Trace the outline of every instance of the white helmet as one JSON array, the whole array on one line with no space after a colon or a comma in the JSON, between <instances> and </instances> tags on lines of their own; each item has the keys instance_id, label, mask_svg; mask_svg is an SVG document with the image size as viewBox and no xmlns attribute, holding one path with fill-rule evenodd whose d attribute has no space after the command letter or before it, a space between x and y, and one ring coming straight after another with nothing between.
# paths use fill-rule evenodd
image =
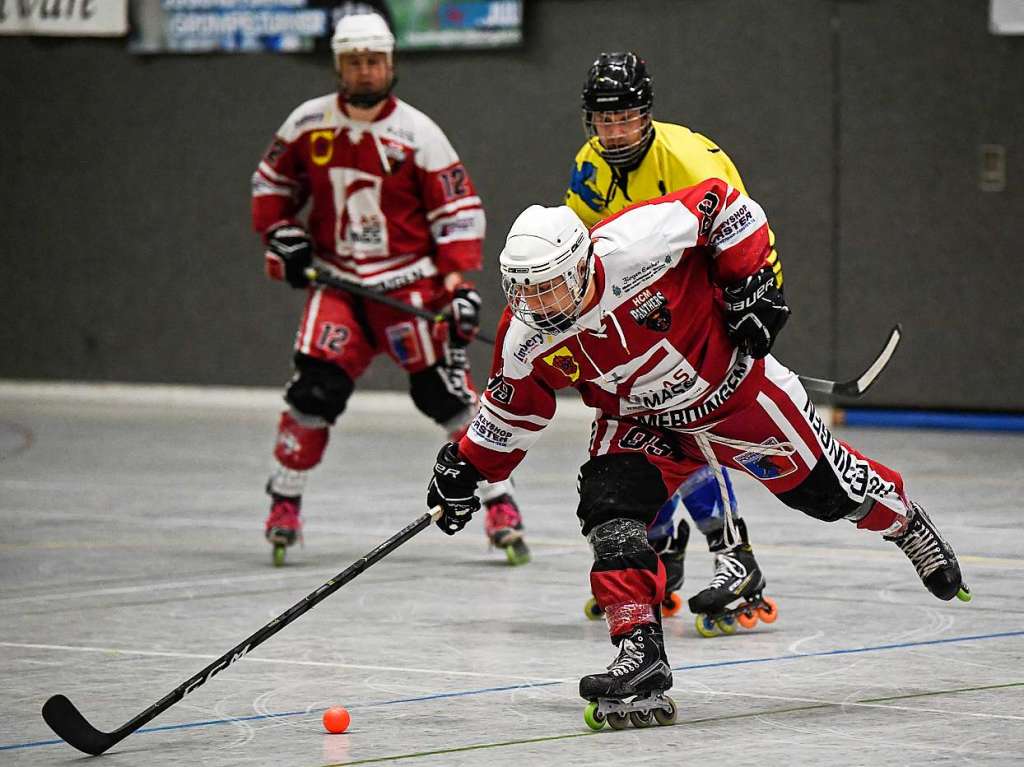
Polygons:
<instances>
[{"instance_id":1,"label":"white helmet","mask_svg":"<svg viewBox=\"0 0 1024 767\"><path fill-rule=\"evenodd\" d=\"M395 39L385 20L377 13L357 13L343 16L337 23L331 42L332 51L336 57L341 54L361 52L382 52L387 54L390 61L395 45Z\"/></svg>"},{"instance_id":2,"label":"white helmet","mask_svg":"<svg viewBox=\"0 0 1024 767\"><path fill-rule=\"evenodd\" d=\"M548 207L533 205L521 213L512 225L499 259L503 288L512 313L529 326L542 332L556 334L571 328L579 316L591 274L592 248L588 230L576 213L566 206Z\"/></svg>"}]
</instances>

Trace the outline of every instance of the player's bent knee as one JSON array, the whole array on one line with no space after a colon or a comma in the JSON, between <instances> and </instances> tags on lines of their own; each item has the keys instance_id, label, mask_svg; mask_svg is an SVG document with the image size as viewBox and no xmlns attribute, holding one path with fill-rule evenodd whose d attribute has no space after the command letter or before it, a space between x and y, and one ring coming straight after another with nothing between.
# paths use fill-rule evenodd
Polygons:
<instances>
[{"instance_id":1,"label":"player's bent knee","mask_svg":"<svg viewBox=\"0 0 1024 767\"><path fill-rule=\"evenodd\" d=\"M842 519L855 512L862 503L850 497L840 483L833 469L823 455L806 479L794 489L777 494L777 498L787 505L817 519L828 522L832 522Z\"/></svg>"},{"instance_id":2,"label":"player's bent knee","mask_svg":"<svg viewBox=\"0 0 1024 767\"><path fill-rule=\"evenodd\" d=\"M333 424L339 415L344 412L348 400L354 389L354 382L344 370L333 364L301 354L295 354L294 362L296 371L286 390L285 399L289 404L302 414L320 417Z\"/></svg>"},{"instance_id":3,"label":"player's bent knee","mask_svg":"<svg viewBox=\"0 0 1024 767\"><path fill-rule=\"evenodd\" d=\"M614 454L594 457L581 467L579 477L580 500L577 515L581 522L583 535L588 537L595 528L616 519L634 520L645 527L653 521L658 511L668 498L668 492L657 468L640 455L632 454Z\"/></svg>"},{"instance_id":4,"label":"player's bent knee","mask_svg":"<svg viewBox=\"0 0 1024 767\"><path fill-rule=\"evenodd\" d=\"M418 410L440 425L447 428L466 412L473 398L466 385L452 379L451 372L436 364L426 369L409 375L410 396Z\"/></svg>"}]
</instances>

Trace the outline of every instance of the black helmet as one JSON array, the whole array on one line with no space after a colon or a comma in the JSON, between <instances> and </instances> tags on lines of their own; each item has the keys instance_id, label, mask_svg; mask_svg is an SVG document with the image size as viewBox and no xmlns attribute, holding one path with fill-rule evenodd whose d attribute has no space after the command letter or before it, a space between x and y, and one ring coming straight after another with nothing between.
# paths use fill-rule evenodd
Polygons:
<instances>
[{"instance_id":1,"label":"black helmet","mask_svg":"<svg viewBox=\"0 0 1024 767\"><path fill-rule=\"evenodd\" d=\"M646 62L635 53L626 52L601 53L591 66L582 93L583 107L585 111L614 111L645 107L649 110L653 103L653 93L652 80L647 71Z\"/></svg>"},{"instance_id":2,"label":"black helmet","mask_svg":"<svg viewBox=\"0 0 1024 767\"><path fill-rule=\"evenodd\" d=\"M643 156L653 139L653 125L651 121L653 94L652 79L647 72L646 62L635 53L627 52L601 53L591 66L582 90L582 99L584 126L588 139L593 141L595 148L610 165L622 167L634 166ZM619 113L615 117L601 113Z\"/></svg>"}]
</instances>

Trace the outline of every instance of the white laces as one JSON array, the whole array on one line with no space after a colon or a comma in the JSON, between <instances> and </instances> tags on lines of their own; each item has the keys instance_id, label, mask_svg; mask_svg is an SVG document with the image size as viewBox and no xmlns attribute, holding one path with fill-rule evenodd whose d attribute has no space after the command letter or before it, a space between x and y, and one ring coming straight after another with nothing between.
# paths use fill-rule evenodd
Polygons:
<instances>
[{"instance_id":1,"label":"white laces","mask_svg":"<svg viewBox=\"0 0 1024 767\"><path fill-rule=\"evenodd\" d=\"M724 553L718 553L715 557L715 573L709 585L709 588L715 588L724 586L731 579L739 579L747 576L747 570L743 564L735 557Z\"/></svg>"},{"instance_id":2,"label":"white laces","mask_svg":"<svg viewBox=\"0 0 1024 767\"><path fill-rule=\"evenodd\" d=\"M906 535L896 541L899 546L909 558L922 578L926 577L939 568L948 564L947 559L939 538L929 530L927 525L922 521L921 525L915 530L908 531Z\"/></svg>"},{"instance_id":3,"label":"white laces","mask_svg":"<svg viewBox=\"0 0 1024 767\"><path fill-rule=\"evenodd\" d=\"M612 664L607 667L612 676L620 676L637 670L642 664L644 654L642 649L630 639L627 637L622 640L619 655Z\"/></svg>"}]
</instances>

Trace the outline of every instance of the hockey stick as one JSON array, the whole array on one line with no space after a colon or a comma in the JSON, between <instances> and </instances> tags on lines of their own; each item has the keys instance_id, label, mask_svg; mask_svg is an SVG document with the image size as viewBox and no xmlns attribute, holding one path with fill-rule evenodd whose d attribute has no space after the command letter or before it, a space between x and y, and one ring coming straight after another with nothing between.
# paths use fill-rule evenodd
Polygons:
<instances>
[{"instance_id":1,"label":"hockey stick","mask_svg":"<svg viewBox=\"0 0 1024 767\"><path fill-rule=\"evenodd\" d=\"M862 396L874 382L887 365L894 353L901 339L901 325L897 324L893 328L883 349L864 373L854 380L840 382L801 375L797 376L806 390L833 396L842 396L854 398ZM362 296L435 323L446 319L443 315L393 299L374 290L347 281L311 267L306 270L307 277L314 283ZM478 333L476 338L484 343L495 344L494 339L483 333Z\"/></svg>"},{"instance_id":2,"label":"hockey stick","mask_svg":"<svg viewBox=\"0 0 1024 767\"><path fill-rule=\"evenodd\" d=\"M889 338L881 351L867 369L856 379L844 382L838 382L799 375L800 381L805 389L830 395L856 398L862 396L870 387L885 368L895 352L901 339L902 329L898 322L891 330Z\"/></svg>"},{"instance_id":3,"label":"hockey stick","mask_svg":"<svg viewBox=\"0 0 1024 767\"><path fill-rule=\"evenodd\" d=\"M98 730L90 724L67 697L58 694L50 697L42 707L42 717L55 733L70 745L87 754L99 755L140 728L205 683L212 677L238 660L380 560L423 530L440 517L443 510L438 506L430 510L294 605L118 729L109 733Z\"/></svg>"},{"instance_id":4,"label":"hockey stick","mask_svg":"<svg viewBox=\"0 0 1024 767\"><path fill-rule=\"evenodd\" d=\"M346 292L375 301L381 304L427 320L434 324L448 320L443 314L409 304L390 297L373 289L345 280L313 267L308 267L305 271L307 278L313 283ZM493 345L495 340L484 333L478 332L475 337L479 341Z\"/></svg>"}]
</instances>

